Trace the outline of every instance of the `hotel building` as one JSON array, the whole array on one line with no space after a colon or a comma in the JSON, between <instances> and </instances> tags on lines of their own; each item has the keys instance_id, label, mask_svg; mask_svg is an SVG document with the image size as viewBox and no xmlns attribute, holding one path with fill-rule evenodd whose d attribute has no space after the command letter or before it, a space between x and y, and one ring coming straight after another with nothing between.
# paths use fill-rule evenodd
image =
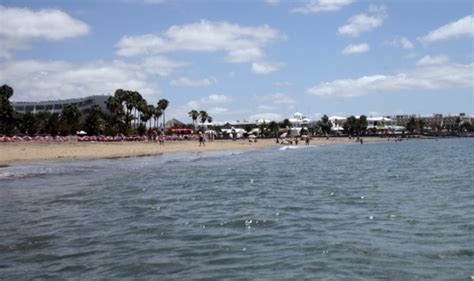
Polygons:
<instances>
[{"instance_id":1,"label":"hotel building","mask_svg":"<svg viewBox=\"0 0 474 281\"><path fill-rule=\"evenodd\" d=\"M16 112L23 113L29 112L34 114L37 113L42 112L61 113L64 107L70 105L77 106L83 115L88 114L93 106L98 105L104 113L109 114L111 113L107 108L106 103L110 95L93 95L88 97L80 98L69 99L59 100L43 101L33 102L18 102L12 101L12 105Z\"/></svg>"}]
</instances>

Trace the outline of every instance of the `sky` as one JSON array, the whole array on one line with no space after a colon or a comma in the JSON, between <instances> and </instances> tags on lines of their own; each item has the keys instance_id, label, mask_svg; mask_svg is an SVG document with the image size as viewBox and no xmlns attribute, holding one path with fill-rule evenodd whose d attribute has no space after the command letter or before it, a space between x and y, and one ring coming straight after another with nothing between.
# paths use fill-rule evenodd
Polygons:
<instances>
[{"instance_id":1,"label":"sky","mask_svg":"<svg viewBox=\"0 0 474 281\"><path fill-rule=\"evenodd\" d=\"M364 114L370 116L405 114L430 115L434 113L455 114L464 112L474 116L474 2L467 0L413 0L369 1L343 0L220 0L154 0L14 1L0 0L0 83L14 87L13 101L54 100L100 94L113 94L118 88L139 91L151 105L165 97L170 103L167 116L190 122L187 112L193 109L206 111L217 121L268 119L281 120L298 111L316 121L323 114L345 116Z\"/></svg>"}]
</instances>

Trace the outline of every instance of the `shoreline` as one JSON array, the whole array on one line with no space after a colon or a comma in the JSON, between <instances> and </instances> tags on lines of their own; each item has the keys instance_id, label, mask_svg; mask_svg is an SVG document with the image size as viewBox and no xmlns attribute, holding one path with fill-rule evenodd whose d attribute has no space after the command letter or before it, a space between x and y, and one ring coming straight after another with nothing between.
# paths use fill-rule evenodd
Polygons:
<instances>
[{"instance_id":1,"label":"shoreline","mask_svg":"<svg viewBox=\"0 0 474 281\"><path fill-rule=\"evenodd\" d=\"M241 150L256 149L270 147L279 147L283 144L277 144L274 138L269 139L258 139L258 143L250 142L247 140L217 140L210 142L206 142L206 147L199 147L198 141L167 141L164 146L154 142L120 142L116 143L88 142L41 143L0 143L0 168L15 164L49 160L68 160L79 159L112 158L143 157L147 156L160 155L165 153L188 152L209 152L233 150ZM343 144L356 143L355 139L342 138L338 137L334 138L316 137L311 140L311 145ZM387 141L387 137L365 137L363 142L374 142ZM305 146L304 141L300 141L299 146Z\"/></svg>"}]
</instances>

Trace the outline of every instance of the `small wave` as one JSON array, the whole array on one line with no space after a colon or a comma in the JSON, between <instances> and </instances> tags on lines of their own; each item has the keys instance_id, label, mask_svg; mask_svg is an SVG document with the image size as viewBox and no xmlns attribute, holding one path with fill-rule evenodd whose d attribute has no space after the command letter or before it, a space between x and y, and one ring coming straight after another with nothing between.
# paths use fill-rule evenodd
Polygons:
<instances>
[{"instance_id":1,"label":"small wave","mask_svg":"<svg viewBox=\"0 0 474 281\"><path fill-rule=\"evenodd\" d=\"M82 173L90 170L90 168L82 167L52 167L30 166L12 166L7 168L0 170L0 180L11 180L27 178L38 177L42 177L54 175L73 175Z\"/></svg>"},{"instance_id":2,"label":"small wave","mask_svg":"<svg viewBox=\"0 0 474 281\"><path fill-rule=\"evenodd\" d=\"M303 145L299 146L295 145L287 145L282 147L281 148L280 146L279 151L283 151L291 149L300 149L311 148L318 147L315 145Z\"/></svg>"},{"instance_id":3,"label":"small wave","mask_svg":"<svg viewBox=\"0 0 474 281\"><path fill-rule=\"evenodd\" d=\"M45 169L43 170L39 170L11 171L5 171L0 173L0 179L6 179L4 180L13 179L17 179L21 178L34 177L43 176L51 174L59 174L62 172L60 171L54 171L51 169Z\"/></svg>"}]
</instances>

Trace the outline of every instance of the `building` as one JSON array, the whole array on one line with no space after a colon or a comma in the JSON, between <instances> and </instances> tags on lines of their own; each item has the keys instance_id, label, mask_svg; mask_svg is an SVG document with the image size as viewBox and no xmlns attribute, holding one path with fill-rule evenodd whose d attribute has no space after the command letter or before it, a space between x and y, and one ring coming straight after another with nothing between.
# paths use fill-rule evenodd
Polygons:
<instances>
[{"instance_id":1,"label":"building","mask_svg":"<svg viewBox=\"0 0 474 281\"><path fill-rule=\"evenodd\" d=\"M472 119L467 114L463 113L459 113L459 115L452 115L444 116L438 113L435 113L430 116L403 115L397 115L392 119L396 120L396 124L400 126L405 126L413 117L416 121L421 120L425 125L425 129L436 130L446 127L463 124L464 123L468 123L473 124Z\"/></svg>"},{"instance_id":2,"label":"building","mask_svg":"<svg viewBox=\"0 0 474 281\"><path fill-rule=\"evenodd\" d=\"M329 121L331 124L331 131L340 132L344 131L344 124L346 123L347 119L347 117L335 116L331 116L330 118L329 116Z\"/></svg>"},{"instance_id":3,"label":"building","mask_svg":"<svg viewBox=\"0 0 474 281\"><path fill-rule=\"evenodd\" d=\"M391 130L395 123L391 118L385 117L367 117L367 129L372 130L380 131L384 131Z\"/></svg>"},{"instance_id":4,"label":"building","mask_svg":"<svg viewBox=\"0 0 474 281\"><path fill-rule=\"evenodd\" d=\"M295 113L294 113L292 118L288 118L291 125L288 132L290 136L297 136L301 135L301 129L308 130L309 126L310 126L311 120L303 115L302 113L297 112Z\"/></svg>"},{"instance_id":5,"label":"building","mask_svg":"<svg viewBox=\"0 0 474 281\"><path fill-rule=\"evenodd\" d=\"M107 107L106 103L110 95L93 95L87 97L81 98L58 100L45 101L31 102L18 102L12 101L12 105L16 112L23 113L29 112L34 114L37 113L42 112L61 113L64 107L68 105L73 105L77 106L83 115L88 114L93 106L97 105L101 108L102 112L110 115L110 112Z\"/></svg>"},{"instance_id":6,"label":"building","mask_svg":"<svg viewBox=\"0 0 474 281\"><path fill-rule=\"evenodd\" d=\"M165 127L167 129L178 128L182 128L186 127L186 124L174 118L166 122Z\"/></svg>"}]
</instances>

